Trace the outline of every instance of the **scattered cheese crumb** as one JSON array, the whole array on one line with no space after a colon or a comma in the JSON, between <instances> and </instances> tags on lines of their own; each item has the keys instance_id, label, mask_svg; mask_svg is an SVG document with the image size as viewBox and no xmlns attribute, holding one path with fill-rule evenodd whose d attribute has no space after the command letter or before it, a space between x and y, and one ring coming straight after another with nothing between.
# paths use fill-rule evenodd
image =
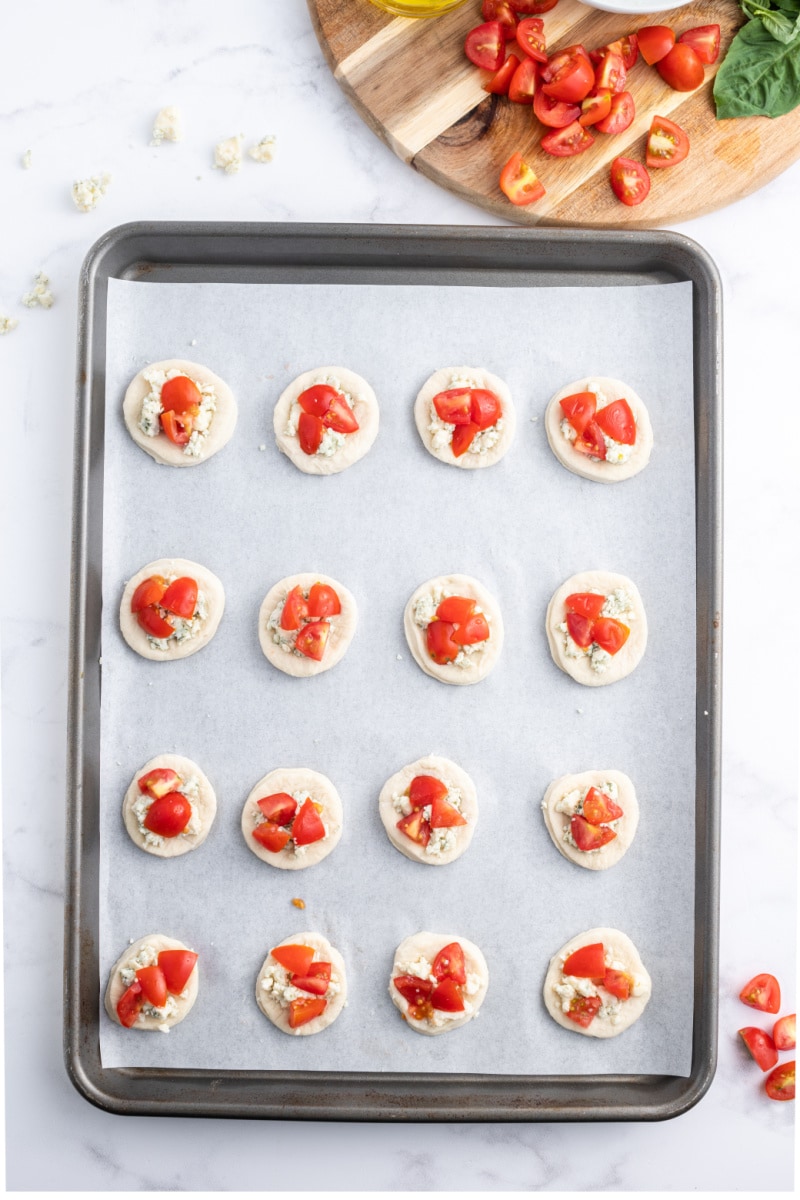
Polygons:
<instances>
[{"instance_id":1,"label":"scattered cheese crumb","mask_svg":"<svg viewBox=\"0 0 800 1200\"><path fill-rule=\"evenodd\" d=\"M266 135L260 141L249 148L248 153L253 160L260 163L264 163L271 162L273 158L276 140L275 135Z\"/></svg>"},{"instance_id":2,"label":"scattered cheese crumb","mask_svg":"<svg viewBox=\"0 0 800 1200\"><path fill-rule=\"evenodd\" d=\"M18 325L18 321L16 318L0 315L0 335L5 335L15 329Z\"/></svg>"},{"instance_id":3,"label":"scattered cheese crumb","mask_svg":"<svg viewBox=\"0 0 800 1200\"><path fill-rule=\"evenodd\" d=\"M292 898L292 903L296 908L301 909L305 909L306 906L304 901L300 898Z\"/></svg>"},{"instance_id":4,"label":"scattered cheese crumb","mask_svg":"<svg viewBox=\"0 0 800 1200\"><path fill-rule=\"evenodd\" d=\"M151 145L159 147L164 141L177 142L182 140L183 133L181 112L174 106L168 106L161 109L156 116L153 127Z\"/></svg>"},{"instance_id":5,"label":"scattered cheese crumb","mask_svg":"<svg viewBox=\"0 0 800 1200\"><path fill-rule=\"evenodd\" d=\"M397 654L396 657L398 661L402 661L403 660L403 656L401 654Z\"/></svg>"},{"instance_id":6,"label":"scattered cheese crumb","mask_svg":"<svg viewBox=\"0 0 800 1200\"><path fill-rule=\"evenodd\" d=\"M259 451L263 451L262 452L266 450L266 444L260 444L258 447Z\"/></svg>"},{"instance_id":7,"label":"scattered cheese crumb","mask_svg":"<svg viewBox=\"0 0 800 1200\"><path fill-rule=\"evenodd\" d=\"M195 346L197 343L197 339L192 338L190 342L190 345Z\"/></svg>"},{"instance_id":8,"label":"scattered cheese crumb","mask_svg":"<svg viewBox=\"0 0 800 1200\"><path fill-rule=\"evenodd\" d=\"M214 154L214 167L230 174L239 173L242 161L242 152L243 134L238 134L230 137L216 144Z\"/></svg>"},{"instance_id":9,"label":"scattered cheese crumb","mask_svg":"<svg viewBox=\"0 0 800 1200\"><path fill-rule=\"evenodd\" d=\"M31 168L32 162L32 153L31 149L27 149L24 153L21 159L21 164L23 169L27 170Z\"/></svg>"},{"instance_id":10,"label":"scattered cheese crumb","mask_svg":"<svg viewBox=\"0 0 800 1200\"><path fill-rule=\"evenodd\" d=\"M576 711L576 713L581 714L583 714L584 710L581 708L577 708Z\"/></svg>"},{"instance_id":11,"label":"scattered cheese crumb","mask_svg":"<svg viewBox=\"0 0 800 1200\"><path fill-rule=\"evenodd\" d=\"M79 211L84 212L89 212L94 210L99 200L105 195L111 180L111 173L105 172L101 175L95 175L88 179L74 182L72 188L72 198Z\"/></svg>"},{"instance_id":12,"label":"scattered cheese crumb","mask_svg":"<svg viewBox=\"0 0 800 1200\"><path fill-rule=\"evenodd\" d=\"M49 289L49 278L41 270L34 278L34 289L22 296L21 303L30 309L39 306L48 309L53 306L54 298Z\"/></svg>"}]
</instances>

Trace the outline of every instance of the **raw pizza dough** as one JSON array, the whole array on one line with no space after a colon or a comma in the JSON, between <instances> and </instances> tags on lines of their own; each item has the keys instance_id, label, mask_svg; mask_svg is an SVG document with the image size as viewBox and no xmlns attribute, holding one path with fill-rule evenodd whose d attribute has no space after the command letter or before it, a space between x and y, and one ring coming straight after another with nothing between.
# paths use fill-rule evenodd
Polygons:
<instances>
[{"instance_id":1,"label":"raw pizza dough","mask_svg":"<svg viewBox=\"0 0 800 1200\"><path fill-rule=\"evenodd\" d=\"M444 368L436 371L425 383L417 396L414 407L414 419L422 442L428 452L440 461L460 468L471 469L487 467L495 464L506 454L513 440L516 426L516 415L510 391L506 383L497 376L481 368L463 366ZM453 453L449 437L444 439L441 446L435 444L437 430L429 430L430 423L439 419L432 405L433 398L439 393L469 383L472 387L493 391L501 401L503 427L498 430L499 438L493 447L477 452L470 449L457 458ZM481 438L478 433L476 442Z\"/></svg>"},{"instance_id":2,"label":"raw pizza dough","mask_svg":"<svg viewBox=\"0 0 800 1200\"><path fill-rule=\"evenodd\" d=\"M633 582L623 575L608 571L592 570L578 573L567 580L554 593L547 610L546 628L551 654L556 665L579 683L589 686L603 686L621 680L634 670L644 654L647 642L647 621L641 596ZM623 589L632 601L635 618L630 620L630 634L621 649L608 660L602 673L594 670L588 654L579 651L579 657L572 657L566 653L565 633L557 628L566 620L566 597L575 593L600 592L608 596L617 589ZM626 618L621 615L618 619L628 625Z\"/></svg>"},{"instance_id":3,"label":"raw pizza dough","mask_svg":"<svg viewBox=\"0 0 800 1200\"><path fill-rule=\"evenodd\" d=\"M639 808L633 783L627 775L617 770L592 770L575 774L565 775L552 782L547 788L541 805L545 824L554 844L563 856L579 866L592 870L605 870L619 862L633 841L639 821ZM575 790L583 792L592 786L604 792L609 782L616 785L617 795L611 797L623 810L624 815L615 822L616 838L596 850L583 851L564 839L564 833L569 829L571 817L568 813L558 811L556 805Z\"/></svg>"},{"instance_id":4,"label":"raw pizza dough","mask_svg":"<svg viewBox=\"0 0 800 1200\"><path fill-rule=\"evenodd\" d=\"M409 1028L426 1035L435 1035L447 1032L467 1023L477 1016L488 989L489 978L488 967L481 951L474 943L458 935L445 935L422 931L405 939L398 947L395 953L389 987L391 1000L403 1015ZM452 942L459 942L464 953L467 982L463 990L465 1009L464 1013L447 1013L434 1010L433 1020L418 1020L410 1015L408 1001L394 988L393 979L401 975L418 973L426 963L431 967L439 951ZM417 965L422 960L417 972L407 970L409 966Z\"/></svg>"},{"instance_id":5,"label":"raw pizza dough","mask_svg":"<svg viewBox=\"0 0 800 1200\"><path fill-rule=\"evenodd\" d=\"M290 1027L288 1017L288 1001L285 1006L262 984L271 977L271 968L277 968L278 980L288 979L288 974L269 953L262 966L256 981L256 998L258 1006L267 1018L281 1031L292 1036L306 1036L319 1033L333 1023L340 1014L347 1001L347 984L345 964L341 955L323 935L313 932L302 932L285 939L276 945L307 945L315 950L315 961L330 962L332 967L331 982L325 997L327 1004L321 1015L294 1029ZM293 998L314 997L302 992Z\"/></svg>"},{"instance_id":6,"label":"raw pizza dough","mask_svg":"<svg viewBox=\"0 0 800 1200\"><path fill-rule=\"evenodd\" d=\"M305 768L280 768L270 772L257 783L248 796L243 809L241 823L243 836L249 849L263 861L281 869L294 870L310 867L323 860L337 845L342 834L343 811L340 797L332 782L321 773ZM256 818L261 815L257 805L259 799L282 792L292 795L302 793L302 799L295 795L299 806L308 796L314 802L324 806L320 815L327 832L326 837L296 850L291 840L281 851L273 852L255 840L251 834L259 822Z\"/></svg>"},{"instance_id":7,"label":"raw pizza dough","mask_svg":"<svg viewBox=\"0 0 800 1200\"><path fill-rule=\"evenodd\" d=\"M194 466L206 461L224 446L232 437L237 419L237 404L231 389L223 380L205 366L182 359L170 359L149 364L138 372L128 387L123 402L123 415L126 426L133 440L158 463L179 467ZM194 383L214 385L216 408L207 433L203 440L201 454L197 456L186 454L183 447L172 443L163 432L153 436L146 435L138 426L143 402L151 390L151 384L145 380L144 374L156 370L167 372L174 370L189 377Z\"/></svg>"},{"instance_id":8,"label":"raw pizza dough","mask_svg":"<svg viewBox=\"0 0 800 1200\"><path fill-rule=\"evenodd\" d=\"M436 577L425 582L416 589L407 603L404 614L404 627L407 641L413 657L424 672L436 679L448 684L465 685L476 683L484 679L494 667L502 649L504 633L501 613L497 601L477 580L470 576L455 574ZM435 599L441 590L443 596L456 595L474 599L487 618L490 626L490 637L485 649L477 649L471 654L465 654L464 663L474 662L474 665L438 664L429 656L426 641L426 629L415 621L415 605L425 596L432 596L435 601L434 610L440 601Z\"/></svg>"},{"instance_id":9,"label":"raw pizza dough","mask_svg":"<svg viewBox=\"0 0 800 1200\"><path fill-rule=\"evenodd\" d=\"M123 638L131 648L143 657L155 661L166 661L188 657L202 649L214 636L224 611L225 595L221 581L205 567L192 561L178 558L164 558L147 564L128 580L123 593L120 609L120 625ZM204 593L208 614L196 634L179 642L169 638L165 649L152 647L147 635L138 622L136 615L131 612L131 599L138 585L153 575L159 575L167 579L185 577L190 577L196 580L200 592Z\"/></svg>"},{"instance_id":10,"label":"raw pizza dough","mask_svg":"<svg viewBox=\"0 0 800 1200\"><path fill-rule=\"evenodd\" d=\"M195 849L205 841L216 814L216 797L212 785L204 773L191 759L175 754L162 754L148 761L135 775L124 797L122 812L125 827L133 842L141 849L151 854L165 858L180 856ZM159 837L146 830L144 834L140 831L139 822L133 806L141 799L149 798L139 790L138 780L152 771L169 767L178 774L184 786L194 778L197 782L197 791L188 795L193 811L187 830L197 825L197 831L190 833L185 831L172 838Z\"/></svg>"},{"instance_id":11,"label":"raw pizza dough","mask_svg":"<svg viewBox=\"0 0 800 1200\"><path fill-rule=\"evenodd\" d=\"M273 666L291 676L303 678L319 674L334 667L344 657L355 633L357 622L357 607L353 594L337 581L325 575L309 573L302 573L282 579L269 590L260 607L258 622L259 639L263 653ZM268 623L271 615L278 606L282 606L291 589L298 585L305 594L317 582L331 586L339 596L341 611L338 615L328 618L331 627L322 661L317 661L291 649L291 632L271 630ZM275 633L288 640L279 643L274 640Z\"/></svg>"},{"instance_id":12,"label":"raw pizza dough","mask_svg":"<svg viewBox=\"0 0 800 1200\"><path fill-rule=\"evenodd\" d=\"M544 1000L548 1011L555 1021L565 1029L592 1037L605 1038L617 1036L631 1026L642 1014L651 996L652 982L632 941L621 931L599 926L574 937L551 959L544 983ZM607 967L615 964L614 969L625 971L634 978L634 993L625 1001L618 1000L600 985L594 985L589 979L580 981L591 995L599 995L605 1005L609 1004L618 1011L607 1016L598 1013L587 1028L582 1027L565 1015L562 1008L562 999L555 990L562 978L561 966L569 955L579 948L602 941L604 947Z\"/></svg>"},{"instance_id":13,"label":"raw pizza dough","mask_svg":"<svg viewBox=\"0 0 800 1200\"><path fill-rule=\"evenodd\" d=\"M303 373L284 389L275 406L273 417L274 432L278 448L302 471L309 474L328 475L341 472L366 455L377 437L379 423L379 409L375 393L365 379L344 367L324 366ZM312 386L326 383L346 394L360 428L353 433L344 435L345 442L331 455L320 454L308 455L302 450L296 433L287 432L292 406L303 392Z\"/></svg>"},{"instance_id":14,"label":"raw pizza dough","mask_svg":"<svg viewBox=\"0 0 800 1200\"><path fill-rule=\"evenodd\" d=\"M563 466L577 475L597 482L612 483L630 478L642 470L649 461L653 445L653 432L647 408L635 391L623 382L609 377L591 376L576 381L562 388L549 402L545 416L545 430L552 450ZM588 457L575 451L570 440L564 436L560 425L564 415L559 403L565 397L591 390L598 396L598 410L617 399L625 399L631 408L636 424L636 440L627 462L618 464Z\"/></svg>"},{"instance_id":15,"label":"raw pizza dough","mask_svg":"<svg viewBox=\"0 0 800 1200\"><path fill-rule=\"evenodd\" d=\"M387 780L379 794L379 813L389 840L403 855L415 861L434 866L445 865L460 857L467 849L474 833L478 815L477 795L474 784L465 771L452 761L436 755L429 755L403 768ZM427 848L413 841L397 828L397 823L405 814L405 809L395 809L393 797L406 793L413 778L418 775L431 775L443 781L451 789L456 788L459 794L460 811L467 820L467 825L455 826L448 830L441 830L443 834L452 834L452 845L435 852L436 840L432 835ZM448 795L447 800L452 803L452 797Z\"/></svg>"},{"instance_id":16,"label":"raw pizza dough","mask_svg":"<svg viewBox=\"0 0 800 1200\"><path fill-rule=\"evenodd\" d=\"M170 949L187 950L192 949L176 939L160 934L152 934L141 938L126 948L111 970L104 1000L106 1012L114 1022L121 1025L115 1007L128 986L123 982L120 972L125 968L135 969L148 965L156 965L159 951ZM167 1003L174 1001L175 1008L171 1014L161 1017L147 1016L141 1011L136 1021L130 1028L136 1030L167 1032L186 1017L194 1004L198 994L198 963L195 964L184 991L178 995L169 995Z\"/></svg>"}]
</instances>

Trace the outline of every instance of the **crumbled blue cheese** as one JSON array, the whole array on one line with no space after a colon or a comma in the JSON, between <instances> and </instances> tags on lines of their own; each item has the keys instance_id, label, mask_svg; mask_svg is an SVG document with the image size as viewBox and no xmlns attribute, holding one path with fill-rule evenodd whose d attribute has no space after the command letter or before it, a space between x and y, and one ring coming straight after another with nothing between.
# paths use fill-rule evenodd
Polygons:
<instances>
[{"instance_id":1,"label":"crumbled blue cheese","mask_svg":"<svg viewBox=\"0 0 800 1200\"><path fill-rule=\"evenodd\" d=\"M18 325L18 319L0 314L0 336L5 335L14 330Z\"/></svg>"},{"instance_id":2,"label":"crumbled blue cheese","mask_svg":"<svg viewBox=\"0 0 800 1200\"><path fill-rule=\"evenodd\" d=\"M178 142L182 140L183 133L181 112L174 106L166 106L159 111L154 121L151 144L153 146L160 146L164 141L173 142Z\"/></svg>"},{"instance_id":3,"label":"crumbled blue cheese","mask_svg":"<svg viewBox=\"0 0 800 1200\"><path fill-rule=\"evenodd\" d=\"M262 990L283 1007L288 1007L293 1000L312 998L311 994L295 987L290 983L288 971L279 963L273 961L265 972L261 984ZM341 981L333 968L324 999L329 1000L341 993Z\"/></svg>"},{"instance_id":4,"label":"crumbled blue cheese","mask_svg":"<svg viewBox=\"0 0 800 1200\"><path fill-rule=\"evenodd\" d=\"M562 434L568 441L573 442L577 437L577 432L567 418L563 418L560 423L560 426Z\"/></svg>"},{"instance_id":5,"label":"crumbled blue cheese","mask_svg":"<svg viewBox=\"0 0 800 1200\"><path fill-rule=\"evenodd\" d=\"M336 454L345 443L346 435L340 432L330 429L325 429L319 446L316 451L316 455L329 458Z\"/></svg>"},{"instance_id":6,"label":"crumbled blue cheese","mask_svg":"<svg viewBox=\"0 0 800 1200\"><path fill-rule=\"evenodd\" d=\"M22 156L21 163L22 168L26 170L30 169L32 164L32 149L27 149Z\"/></svg>"},{"instance_id":7,"label":"crumbled blue cheese","mask_svg":"<svg viewBox=\"0 0 800 1200\"><path fill-rule=\"evenodd\" d=\"M424 956L420 955L412 962L397 965L395 974L399 976L404 975L409 975L424 980L430 980L436 983L432 965Z\"/></svg>"},{"instance_id":8,"label":"crumbled blue cheese","mask_svg":"<svg viewBox=\"0 0 800 1200\"><path fill-rule=\"evenodd\" d=\"M103 172L102 174L93 176L87 179L75 181L72 186L72 199L80 212L92 212L101 198L106 194L112 178L109 172Z\"/></svg>"},{"instance_id":9,"label":"crumbled blue cheese","mask_svg":"<svg viewBox=\"0 0 800 1200\"><path fill-rule=\"evenodd\" d=\"M474 437L468 449L468 453L477 454L485 454L496 446L500 440L505 423L501 416L496 423L485 430L478 432Z\"/></svg>"},{"instance_id":10,"label":"crumbled blue cheese","mask_svg":"<svg viewBox=\"0 0 800 1200\"><path fill-rule=\"evenodd\" d=\"M48 309L54 304L54 298L49 288L50 281L48 277L43 271L39 271L34 278L34 286L32 290L21 297L22 304L29 308L40 307Z\"/></svg>"},{"instance_id":11,"label":"crumbled blue cheese","mask_svg":"<svg viewBox=\"0 0 800 1200\"><path fill-rule=\"evenodd\" d=\"M612 659L611 655L595 643L589 647L588 653L592 670L599 674L604 673Z\"/></svg>"},{"instance_id":12,"label":"crumbled blue cheese","mask_svg":"<svg viewBox=\"0 0 800 1200\"><path fill-rule=\"evenodd\" d=\"M267 163L272 161L276 142L276 137L273 135L266 135L255 144L249 148L248 153L251 159L260 163Z\"/></svg>"},{"instance_id":13,"label":"crumbled blue cheese","mask_svg":"<svg viewBox=\"0 0 800 1200\"><path fill-rule=\"evenodd\" d=\"M432 435L432 447L436 450L440 450L450 445L452 435L456 427L455 425L441 420L432 403L431 405L431 418L428 425L428 430Z\"/></svg>"},{"instance_id":14,"label":"crumbled blue cheese","mask_svg":"<svg viewBox=\"0 0 800 1200\"><path fill-rule=\"evenodd\" d=\"M173 625L173 633L167 638L162 639L147 635L148 642L153 649L166 651L172 643L180 643L196 636L200 631L208 616L207 598L202 590L198 589L195 611L191 618L182 618L169 613L169 618ZM172 583L178 577L173 575L168 578L168 584Z\"/></svg>"},{"instance_id":15,"label":"crumbled blue cheese","mask_svg":"<svg viewBox=\"0 0 800 1200\"><path fill-rule=\"evenodd\" d=\"M232 136L217 143L214 150L214 156L213 167L222 170L228 174L234 174L239 172L242 162L243 134Z\"/></svg>"},{"instance_id":16,"label":"crumbled blue cheese","mask_svg":"<svg viewBox=\"0 0 800 1200\"><path fill-rule=\"evenodd\" d=\"M576 815L582 807L582 804L585 793L582 794L581 789L574 789L558 800L555 806L555 811L571 816Z\"/></svg>"},{"instance_id":17,"label":"crumbled blue cheese","mask_svg":"<svg viewBox=\"0 0 800 1200\"><path fill-rule=\"evenodd\" d=\"M431 834L425 850L426 854L434 857L442 855L455 848L456 842L455 832L449 828L435 828L431 830Z\"/></svg>"},{"instance_id":18,"label":"crumbled blue cheese","mask_svg":"<svg viewBox=\"0 0 800 1200\"><path fill-rule=\"evenodd\" d=\"M616 588L606 598L605 603L601 612L601 616L617 619L625 618L625 623L635 620L636 616L633 606L633 602L627 591L623 588Z\"/></svg>"},{"instance_id":19,"label":"crumbled blue cheese","mask_svg":"<svg viewBox=\"0 0 800 1200\"><path fill-rule=\"evenodd\" d=\"M621 465L625 463L629 460L634 449L634 445L619 443L607 435L603 434L606 450L605 461L614 465Z\"/></svg>"},{"instance_id":20,"label":"crumbled blue cheese","mask_svg":"<svg viewBox=\"0 0 800 1200\"><path fill-rule=\"evenodd\" d=\"M576 644L569 633L566 622L562 622L557 627L558 631L562 633L564 637L564 651L566 656L570 658L579 658L587 652Z\"/></svg>"},{"instance_id":21,"label":"crumbled blue cheese","mask_svg":"<svg viewBox=\"0 0 800 1200\"><path fill-rule=\"evenodd\" d=\"M392 796L392 804L396 812L403 816L411 815L412 810L412 806L407 793L398 793Z\"/></svg>"}]
</instances>

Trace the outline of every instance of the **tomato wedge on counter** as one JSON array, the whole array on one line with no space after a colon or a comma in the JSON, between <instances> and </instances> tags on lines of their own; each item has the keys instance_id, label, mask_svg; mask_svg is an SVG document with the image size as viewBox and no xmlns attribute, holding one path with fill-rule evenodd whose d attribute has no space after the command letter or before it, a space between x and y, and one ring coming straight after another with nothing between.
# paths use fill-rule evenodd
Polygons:
<instances>
[{"instance_id":1,"label":"tomato wedge on counter","mask_svg":"<svg viewBox=\"0 0 800 1200\"><path fill-rule=\"evenodd\" d=\"M515 54L511 53L503 65L490 80L482 85L484 91L491 94L507 94L514 74L520 64L520 60Z\"/></svg>"},{"instance_id":2,"label":"tomato wedge on counter","mask_svg":"<svg viewBox=\"0 0 800 1200\"><path fill-rule=\"evenodd\" d=\"M632 95L626 90L612 96L608 116L596 122L594 128L599 132L612 135L624 132L633 122L635 115L635 103Z\"/></svg>"},{"instance_id":3,"label":"tomato wedge on counter","mask_svg":"<svg viewBox=\"0 0 800 1200\"><path fill-rule=\"evenodd\" d=\"M552 128L563 128L579 118L582 110L579 104L569 104L547 95L539 88L534 97L533 108L534 114L542 124Z\"/></svg>"},{"instance_id":4,"label":"tomato wedge on counter","mask_svg":"<svg viewBox=\"0 0 800 1200\"><path fill-rule=\"evenodd\" d=\"M499 21L493 20L482 24L470 30L466 36L464 48L467 56L472 63L481 68L493 71L497 71L503 63L505 55L505 38L503 26Z\"/></svg>"},{"instance_id":5,"label":"tomato wedge on counter","mask_svg":"<svg viewBox=\"0 0 800 1200\"><path fill-rule=\"evenodd\" d=\"M531 58L525 58L517 67L508 88L508 97L511 102L523 104L532 104L536 90L538 75L538 63Z\"/></svg>"},{"instance_id":6,"label":"tomato wedge on counter","mask_svg":"<svg viewBox=\"0 0 800 1200\"><path fill-rule=\"evenodd\" d=\"M764 973L756 976L747 983L740 993L739 998L745 1004L758 1010L773 1014L779 1012L781 995L779 983L773 975Z\"/></svg>"},{"instance_id":7,"label":"tomato wedge on counter","mask_svg":"<svg viewBox=\"0 0 800 1200\"><path fill-rule=\"evenodd\" d=\"M773 1031L773 1038L777 1049L782 1051L796 1048L796 1014L791 1014L781 1018L775 1023Z\"/></svg>"},{"instance_id":8,"label":"tomato wedge on counter","mask_svg":"<svg viewBox=\"0 0 800 1200\"><path fill-rule=\"evenodd\" d=\"M655 25L641 28L636 33L638 48L645 62L649 65L654 65L666 56L675 44L675 33L669 26Z\"/></svg>"},{"instance_id":9,"label":"tomato wedge on counter","mask_svg":"<svg viewBox=\"0 0 800 1200\"><path fill-rule=\"evenodd\" d=\"M549 154L559 157L570 157L581 153L593 145L595 139L577 119L569 125L559 129L554 129L543 137L540 144L542 149Z\"/></svg>"},{"instance_id":10,"label":"tomato wedge on counter","mask_svg":"<svg viewBox=\"0 0 800 1200\"><path fill-rule=\"evenodd\" d=\"M675 90L681 92L693 91L702 84L704 77L703 64L693 48L685 43L676 43L665 57L658 61L656 68L664 80Z\"/></svg>"},{"instance_id":11,"label":"tomato wedge on counter","mask_svg":"<svg viewBox=\"0 0 800 1200\"><path fill-rule=\"evenodd\" d=\"M678 43L687 44L692 48L701 62L707 65L712 65L718 58L720 47L720 37L721 31L718 23L704 26L695 27L682 33L678 39Z\"/></svg>"},{"instance_id":12,"label":"tomato wedge on counter","mask_svg":"<svg viewBox=\"0 0 800 1200\"><path fill-rule=\"evenodd\" d=\"M520 152L515 152L502 169L499 180L499 187L513 204L521 206L535 202L545 195L545 189L530 166L523 160Z\"/></svg>"},{"instance_id":13,"label":"tomato wedge on counter","mask_svg":"<svg viewBox=\"0 0 800 1200\"><path fill-rule=\"evenodd\" d=\"M622 56L614 50L608 49L596 67L594 88L598 91L608 90L613 94L623 92L626 80L627 72Z\"/></svg>"},{"instance_id":14,"label":"tomato wedge on counter","mask_svg":"<svg viewBox=\"0 0 800 1200\"><path fill-rule=\"evenodd\" d=\"M795 1061L790 1061L775 1067L765 1081L765 1090L771 1099L780 1101L793 1100L795 1096L795 1089L796 1067Z\"/></svg>"},{"instance_id":15,"label":"tomato wedge on counter","mask_svg":"<svg viewBox=\"0 0 800 1200\"><path fill-rule=\"evenodd\" d=\"M593 943L578 948L569 955L562 966L562 973L569 976L589 978L602 982L606 972L604 943Z\"/></svg>"},{"instance_id":16,"label":"tomato wedge on counter","mask_svg":"<svg viewBox=\"0 0 800 1200\"><path fill-rule=\"evenodd\" d=\"M174 791L153 800L142 822L145 828L156 835L167 838L177 837L186 827L191 819L192 811L189 799L180 792Z\"/></svg>"},{"instance_id":17,"label":"tomato wedge on counter","mask_svg":"<svg viewBox=\"0 0 800 1200\"><path fill-rule=\"evenodd\" d=\"M650 179L645 168L637 162L623 156L619 156L612 161L610 172L611 186L618 199L627 206L634 206L644 201L650 190Z\"/></svg>"},{"instance_id":18,"label":"tomato wedge on counter","mask_svg":"<svg viewBox=\"0 0 800 1200\"><path fill-rule=\"evenodd\" d=\"M688 136L679 126L667 118L655 116L652 121L648 137L646 156L646 164L648 168L663 168L675 165L685 159L689 152L690 145Z\"/></svg>"},{"instance_id":19,"label":"tomato wedge on counter","mask_svg":"<svg viewBox=\"0 0 800 1200\"><path fill-rule=\"evenodd\" d=\"M762 1071L769 1071L778 1062L778 1053L773 1039L763 1030L757 1027L745 1027L738 1031L748 1050Z\"/></svg>"},{"instance_id":20,"label":"tomato wedge on counter","mask_svg":"<svg viewBox=\"0 0 800 1200\"><path fill-rule=\"evenodd\" d=\"M189 414L195 417L199 412L202 397L199 389L193 381L185 376L180 375L167 380L161 388L161 406L164 411L171 411L179 415Z\"/></svg>"},{"instance_id":21,"label":"tomato wedge on counter","mask_svg":"<svg viewBox=\"0 0 800 1200\"><path fill-rule=\"evenodd\" d=\"M167 949L159 952L157 961L166 981L167 987L170 994L180 994L186 986L197 961L198 957L197 953L188 950L178 949Z\"/></svg>"},{"instance_id":22,"label":"tomato wedge on counter","mask_svg":"<svg viewBox=\"0 0 800 1200\"><path fill-rule=\"evenodd\" d=\"M537 63L547 63L547 55L543 21L536 17L528 17L519 22L516 32L516 41L525 54Z\"/></svg>"}]
</instances>

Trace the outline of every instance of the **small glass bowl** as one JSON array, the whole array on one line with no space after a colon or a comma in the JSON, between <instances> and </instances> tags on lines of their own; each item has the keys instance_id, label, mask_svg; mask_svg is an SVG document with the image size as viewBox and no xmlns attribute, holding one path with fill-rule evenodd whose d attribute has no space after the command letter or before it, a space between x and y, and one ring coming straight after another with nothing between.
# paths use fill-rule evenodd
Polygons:
<instances>
[{"instance_id":1,"label":"small glass bowl","mask_svg":"<svg viewBox=\"0 0 800 1200\"><path fill-rule=\"evenodd\" d=\"M435 17L451 11L465 3L465 0L369 0L372 4L394 15L407 17L420 18Z\"/></svg>"}]
</instances>

